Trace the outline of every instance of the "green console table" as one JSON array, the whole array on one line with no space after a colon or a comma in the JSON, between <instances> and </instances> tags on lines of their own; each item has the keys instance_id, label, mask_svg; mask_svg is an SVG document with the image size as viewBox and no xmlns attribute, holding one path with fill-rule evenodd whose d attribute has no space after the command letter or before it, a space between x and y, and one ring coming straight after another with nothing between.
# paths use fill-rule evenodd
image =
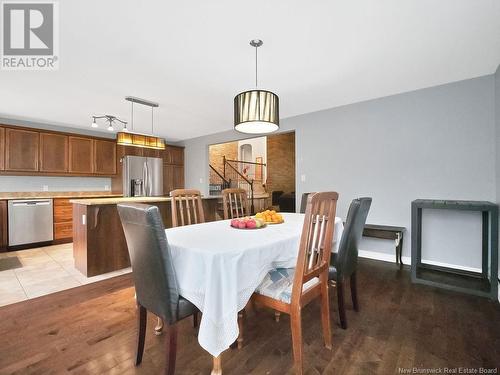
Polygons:
<instances>
[{"instance_id":1,"label":"green console table","mask_svg":"<svg viewBox=\"0 0 500 375\"><path fill-rule=\"evenodd\" d=\"M497 300L498 296L498 205L485 201L428 200L419 199L412 202L411 211L411 254L412 258L411 271L412 282L485 297ZM478 211L482 213L482 272L473 272L422 263L422 213L423 209L447 209L469 211Z\"/></svg>"}]
</instances>

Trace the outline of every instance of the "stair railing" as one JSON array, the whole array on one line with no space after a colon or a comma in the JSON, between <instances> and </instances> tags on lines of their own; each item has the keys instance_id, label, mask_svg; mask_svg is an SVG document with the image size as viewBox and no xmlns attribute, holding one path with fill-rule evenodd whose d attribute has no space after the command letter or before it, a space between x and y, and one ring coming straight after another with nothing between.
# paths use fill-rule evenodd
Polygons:
<instances>
[{"instance_id":1,"label":"stair railing","mask_svg":"<svg viewBox=\"0 0 500 375\"><path fill-rule=\"evenodd\" d=\"M221 193L223 189L230 188L231 186L231 181L227 179L215 168L210 164L209 165L210 169L210 173L209 184L210 195L213 195L213 192L217 192L217 195Z\"/></svg>"},{"instance_id":2,"label":"stair railing","mask_svg":"<svg viewBox=\"0 0 500 375\"><path fill-rule=\"evenodd\" d=\"M231 181L236 181L236 188L242 188L242 185L248 185L249 189L244 190L250 191L251 213L253 214L255 210L254 201L254 191L253 180L248 179L248 178L238 171L238 169L233 166L228 159L227 160L224 155L223 160L224 169L223 167L224 178L227 180L228 179ZM235 178L229 178L229 176L233 177Z\"/></svg>"}]
</instances>

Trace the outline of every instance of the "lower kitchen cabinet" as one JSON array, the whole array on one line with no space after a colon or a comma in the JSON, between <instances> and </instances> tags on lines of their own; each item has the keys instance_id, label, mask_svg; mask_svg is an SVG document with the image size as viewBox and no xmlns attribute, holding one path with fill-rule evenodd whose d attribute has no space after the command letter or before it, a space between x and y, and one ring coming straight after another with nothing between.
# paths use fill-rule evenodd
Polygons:
<instances>
[{"instance_id":1,"label":"lower kitchen cabinet","mask_svg":"<svg viewBox=\"0 0 500 375\"><path fill-rule=\"evenodd\" d=\"M54 214L54 240L61 242L70 242L72 239L72 231L73 227L72 223L73 213L73 205L69 201L69 199L60 199L58 198L53 200Z\"/></svg>"}]
</instances>

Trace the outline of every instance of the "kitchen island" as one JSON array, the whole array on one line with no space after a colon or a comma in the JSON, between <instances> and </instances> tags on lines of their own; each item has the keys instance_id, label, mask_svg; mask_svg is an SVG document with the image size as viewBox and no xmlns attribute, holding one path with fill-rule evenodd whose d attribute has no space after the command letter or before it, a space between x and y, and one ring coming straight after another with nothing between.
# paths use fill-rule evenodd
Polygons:
<instances>
[{"instance_id":1,"label":"kitchen island","mask_svg":"<svg viewBox=\"0 0 500 375\"><path fill-rule=\"evenodd\" d=\"M117 204L131 202L148 204L158 206L166 229L172 227L171 210L171 197L120 197L118 198L74 199L70 201L73 205L73 254L76 268L83 274L88 277L94 276L129 267L130 261L125 237L117 210ZM220 218L217 212L219 197L202 197L205 221L214 221Z\"/></svg>"}]
</instances>

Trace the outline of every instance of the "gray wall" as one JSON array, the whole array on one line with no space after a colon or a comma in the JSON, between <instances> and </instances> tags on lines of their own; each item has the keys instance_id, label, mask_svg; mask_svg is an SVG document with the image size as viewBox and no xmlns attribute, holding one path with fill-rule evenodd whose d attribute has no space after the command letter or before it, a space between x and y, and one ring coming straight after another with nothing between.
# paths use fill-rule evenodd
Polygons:
<instances>
[{"instance_id":1,"label":"gray wall","mask_svg":"<svg viewBox=\"0 0 500 375\"><path fill-rule=\"evenodd\" d=\"M400 225L410 228L410 202L418 198L496 200L495 162L494 75L468 80L312 113L282 120L281 131L296 130L296 140L297 196L306 191L335 190L340 193L338 215L345 217L350 200L359 196L370 196L374 199L368 221L372 223ZM458 226L444 225L446 233L426 233L423 240L428 260L471 268L479 267L478 259L470 254L470 238L480 238L480 230L477 234L477 215L461 215L436 212L427 217L434 222L450 220ZM207 194L208 158L208 145L241 138L240 134L229 131L185 141L186 171L186 186L200 189ZM368 240L362 245L364 249L393 255L394 245L386 241ZM410 255L410 237L407 232L403 255ZM456 239L463 238L467 245L460 246L461 241Z\"/></svg>"},{"instance_id":2,"label":"gray wall","mask_svg":"<svg viewBox=\"0 0 500 375\"><path fill-rule=\"evenodd\" d=\"M110 189L111 183L111 178L89 177L57 177L35 176L0 176L0 192L32 192L43 191L46 185L49 191L102 191ZM6 118L0 116L0 124L29 127L41 129L66 132L85 135L109 138L114 138L116 134L109 132L97 132L90 129L81 129L43 123Z\"/></svg>"},{"instance_id":3,"label":"gray wall","mask_svg":"<svg viewBox=\"0 0 500 375\"><path fill-rule=\"evenodd\" d=\"M497 203L500 203L500 64L494 76L495 82L495 113L496 135L496 199Z\"/></svg>"},{"instance_id":4,"label":"gray wall","mask_svg":"<svg viewBox=\"0 0 500 375\"><path fill-rule=\"evenodd\" d=\"M494 76L495 78L495 113L496 135L496 202L500 205L500 64ZM500 280L499 283L499 294L498 299L500 302ZM500 274L500 262L499 264L499 276Z\"/></svg>"}]
</instances>

